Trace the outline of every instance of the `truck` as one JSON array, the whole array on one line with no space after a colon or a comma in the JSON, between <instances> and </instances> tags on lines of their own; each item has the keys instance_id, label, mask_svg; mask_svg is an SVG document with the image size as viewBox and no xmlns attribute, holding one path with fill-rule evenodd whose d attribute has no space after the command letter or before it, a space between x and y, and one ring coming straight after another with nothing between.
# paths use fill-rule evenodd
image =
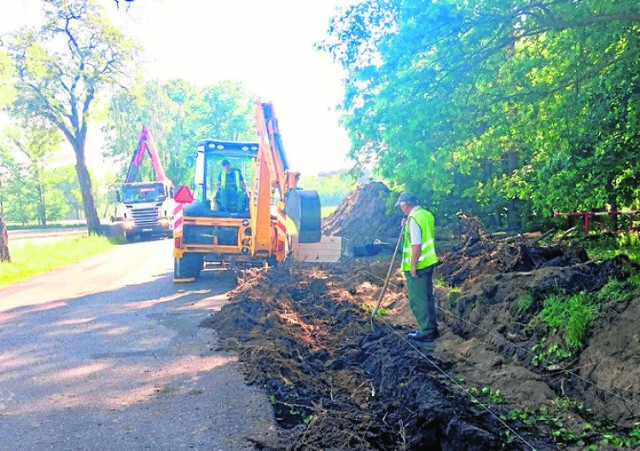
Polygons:
<instances>
[{"instance_id":1,"label":"truck","mask_svg":"<svg viewBox=\"0 0 640 451\"><path fill-rule=\"evenodd\" d=\"M201 140L197 145L195 160L195 171L193 201L184 205L178 227L173 229L174 282L189 282L195 280L207 265L239 264L244 265L276 265L286 258L292 236L299 243L318 243L321 239L321 209L319 196L315 191L303 190L298 185L300 174L290 169L272 103L257 101L255 111L255 120L258 139L254 142L241 142L212 139ZM225 197L231 202L224 203L221 198L225 193L222 162L227 163L242 175L246 188L235 185L234 192ZM241 181L238 174L236 180Z\"/></svg>"},{"instance_id":2,"label":"truck","mask_svg":"<svg viewBox=\"0 0 640 451\"><path fill-rule=\"evenodd\" d=\"M173 184L166 176L153 140L147 128L143 126L138 138L138 143L133 153L124 183L120 186L116 194L119 205L111 219L121 224L128 242L132 242L137 237L164 236L169 237L173 235L171 217L175 204L173 200L174 191ZM145 154L149 156L155 175L155 180L147 181L135 181Z\"/></svg>"}]
</instances>

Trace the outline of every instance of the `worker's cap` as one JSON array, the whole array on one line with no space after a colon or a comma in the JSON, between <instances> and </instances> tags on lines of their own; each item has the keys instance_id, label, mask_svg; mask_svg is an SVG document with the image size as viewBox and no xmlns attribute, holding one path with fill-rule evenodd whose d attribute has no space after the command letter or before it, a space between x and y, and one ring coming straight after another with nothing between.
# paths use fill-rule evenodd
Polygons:
<instances>
[{"instance_id":1,"label":"worker's cap","mask_svg":"<svg viewBox=\"0 0 640 451\"><path fill-rule=\"evenodd\" d=\"M406 203L414 205L417 205L418 201L416 196L413 194L409 192L403 192L399 197L396 203L395 204L396 207L399 207L401 203Z\"/></svg>"},{"instance_id":2,"label":"worker's cap","mask_svg":"<svg viewBox=\"0 0 640 451\"><path fill-rule=\"evenodd\" d=\"M229 160L226 159L221 162L221 166L230 166L230 164Z\"/></svg>"}]
</instances>

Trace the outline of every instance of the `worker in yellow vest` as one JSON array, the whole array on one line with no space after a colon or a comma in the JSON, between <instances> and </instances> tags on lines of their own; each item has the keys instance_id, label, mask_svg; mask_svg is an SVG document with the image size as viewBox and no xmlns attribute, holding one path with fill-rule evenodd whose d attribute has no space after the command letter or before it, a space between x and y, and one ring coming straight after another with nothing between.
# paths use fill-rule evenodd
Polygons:
<instances>
[{"instance_id":1,"label":"worker in yellow vest","mask_svg":"<svg viewBox=\"0 0 640 451\"><path fill-rule=\"evenodd\" d=\"M405 275L410 308L418 324L418 331L409 334L410 339L421 342L431 342L439 337L436 319L435 304L433 292L433 272L438 259L435 249L434 236L435 236L434 219L432 213L419 205L417 198L413 194L406 192L400 195L396 204L406 216L404 223L404 238L401 268Z\"/></svg>"},{"instance_id":2,"label":"worker in yellow vest","mask_svg":"<svg viewBox=\"0 0 640 451\"><path fill-rule=\"evenodd\" d=\"M229 160L224 159L221 164L222 169L218 177L216 184L219 191L219 210L224 211L242 211L244 208L244 202L246 198L246 185L240 170L231 167Z\"/></svg>"}]
</instances>

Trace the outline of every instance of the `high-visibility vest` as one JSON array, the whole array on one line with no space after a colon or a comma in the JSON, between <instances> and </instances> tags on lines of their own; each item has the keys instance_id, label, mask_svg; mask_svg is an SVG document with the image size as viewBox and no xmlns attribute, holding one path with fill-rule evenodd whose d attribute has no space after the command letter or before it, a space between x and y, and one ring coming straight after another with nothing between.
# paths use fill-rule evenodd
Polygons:
<instances>
[{"instance_id":1,"label":"high-visibility vest","mask_svg":"<svg viewBox=\"0 0 640 451\"><path fill-rule=\"evenodd\" d=\"M435 223L433 215L427 210L421 207L417 207L408 216L405 227L401 269L404 271L410 271L411 267L412 249L409 226L410 221L416 221L422 232L422 239L421 252L415 269L424 269L437 263L438 259L435 249L434 237L435 231Z\"/></svg>"},{"instance_id":2,"label":"high-visibility vest","mask_svg":"<svg viewBox=\"0 0 640 451\"><path fill-rule=\"evenodd\" d=\"M235 180L237 192L242 190L240 180L240 173L237 169L233 169L232 172L234 172L235 176ZM224 171L221 171L220 176L220 181L221 187L222 189L226 189L227 179L226 175L228 174Z\"/></svg>"}]
</instances>

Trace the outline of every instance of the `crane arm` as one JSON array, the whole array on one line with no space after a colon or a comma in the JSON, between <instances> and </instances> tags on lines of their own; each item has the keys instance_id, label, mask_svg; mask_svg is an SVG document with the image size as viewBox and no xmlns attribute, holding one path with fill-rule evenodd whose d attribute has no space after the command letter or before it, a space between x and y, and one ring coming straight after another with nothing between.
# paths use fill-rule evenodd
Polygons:
<instances>
[{"instance_id":1,"label":"crane arm","mask_svg":"<svg viewBox=\"0 0 640 451\"><path fill-rule=\"evenodd\" d=\"M145 125L139 135L138 144L133 154L126 176L125 183L130 183L134 182L146 151L148 152L156 177L156 181L161 182L165 182L167 179L157 151L153 142L151 135Z\"/></svg>"}]
</instances>

